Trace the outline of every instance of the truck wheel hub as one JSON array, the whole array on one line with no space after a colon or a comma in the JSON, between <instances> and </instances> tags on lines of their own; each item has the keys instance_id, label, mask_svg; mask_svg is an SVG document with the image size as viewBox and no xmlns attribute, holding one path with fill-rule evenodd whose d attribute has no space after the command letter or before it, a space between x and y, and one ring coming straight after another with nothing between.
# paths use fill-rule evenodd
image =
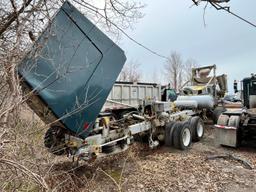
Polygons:
<instances>
[{"instance_id":1,"label":"truck wheel hub","mask_svg":"<svg viewBox=\"0 0 256 192\"><path fill-rule=\"evenodd\" d=\"M182 135L182 139L184 146L189 146L191 138L191 134L189 129L187 128L185 128Z\"/></svg>"},{"instance_id":2,"label":"truck wheel hub","mask_svg":"<svg viewBox=\"0 0 256 192\"><path fill-rule=\"evenodd\" d=\"M203 135L203 127L201 123L198 123L197 128L197 134L200 139Z\"/></svg>"}]
</instances>

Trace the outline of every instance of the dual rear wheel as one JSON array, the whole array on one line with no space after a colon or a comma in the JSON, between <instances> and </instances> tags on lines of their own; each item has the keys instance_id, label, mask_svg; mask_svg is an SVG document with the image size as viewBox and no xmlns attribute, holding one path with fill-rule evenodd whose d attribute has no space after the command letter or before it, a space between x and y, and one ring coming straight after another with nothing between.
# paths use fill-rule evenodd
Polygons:
<instances>
[{"instance_id":1,"label":"dual rear wheel","mask_svg":"<svg viewBox=\"0 0 256 192\"><path fill-rule=\"evenodd\" d=\"M219 125L225 126L234 127L238 128L239 126L240 120L240 116L232 115L230 117L227 115L221 114L223 115L220 115L218 120L217 123Z\"/></svg>"},{"instance_id":2,"label":"dual rear wheel","mask_svg":"<svg viewBox=\"0 0 256 192\"><path fill-rule=\"evenodd\" d=\"M170 122L170 123L166 125L165 134L165 144L168 146L173 146L181 150L185 150L189 148L191 145L192 141L200 141L202 138L204 134L204 125L202 119L199 117L192 117L191 119L187 121L177 122Z\"/></svg>"},{"instance_id":3,"label":"dual rear wheel","mask_svg":"<svg viewBox=\"0 0 256 192\"><path fill-rule=\"evenodd\" d=\"M217 125L231 127L235 127L236 129L236 135L234 138L233 134L226 134L229 135L225 137L225 140L231 140L234 142L231 144L221 144L222 146L226 146L237 147L241 145L242 139L242 130L240 128L240 116L238 115L232 115L230 116L225 114L221 114L218 119L217 124ZM225 131L224 133L226 133ZM227 139L228 138L230 139Z\"/></svg>"}]
</instances>

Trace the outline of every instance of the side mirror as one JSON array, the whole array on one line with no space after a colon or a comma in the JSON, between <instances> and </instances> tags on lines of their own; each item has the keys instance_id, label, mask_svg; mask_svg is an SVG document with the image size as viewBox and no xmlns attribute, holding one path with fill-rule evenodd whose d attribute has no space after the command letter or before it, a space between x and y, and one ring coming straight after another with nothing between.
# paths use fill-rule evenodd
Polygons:
<instances>
[{"instance_id":1,"label":"side mirror","mask_svg":"<svg viewBox=\"0 0 256 192\"><path fill-rule=\"evenodd\" d=\"M235 79L234 84L234 93L237 93L238 92L237 83Z\"/></svg>"}]
</instances>

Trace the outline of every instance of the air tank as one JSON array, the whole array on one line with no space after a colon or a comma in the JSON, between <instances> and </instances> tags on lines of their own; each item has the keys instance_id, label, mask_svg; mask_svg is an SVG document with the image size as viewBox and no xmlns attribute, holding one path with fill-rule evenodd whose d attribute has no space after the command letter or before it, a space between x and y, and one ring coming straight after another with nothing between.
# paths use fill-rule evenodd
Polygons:
<instances>
[{"instance_id":1,"label":"air tank","mask_svg":"<svg viewBox=\"0 0 256 192\"><path fill-rule=\"evenodd\" d=\"M198 104L197 101L193 100L187 100L189 101L185 100L177 100L173 103L175 103L176 107L181 108L190 109L194 109L198 108Z\"/></svg>"},{"instance_id":2,"label":"air tank","mask_svg":"<svg viewBox=\"0 0 256 192\"><path fill-rule=\"evenodd\" d=\"M212 96L208 95L195 95L191 96L178 96L177 101L178 103L179 101L181 105L182 103L183 101L184 106L182 107L187 107L184 105L188 105L190 102L192 105L191 101L193 101L197 103L197 108L200 109L204 109L202 108L208 109L212 109L214 106L214 98ZM182 102L180 102L181 100Z\"/></svg>"}]
</instances>

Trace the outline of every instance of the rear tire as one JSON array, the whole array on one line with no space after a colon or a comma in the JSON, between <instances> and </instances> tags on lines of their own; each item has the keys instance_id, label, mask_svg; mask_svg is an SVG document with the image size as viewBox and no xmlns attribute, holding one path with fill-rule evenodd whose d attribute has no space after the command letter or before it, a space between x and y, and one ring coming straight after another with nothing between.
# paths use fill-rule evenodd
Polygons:
<instances>
[{"instance_id":1,"label":"rear tire","mask_svg":"<svg viewBox=\"0 0 256 192\"><path fill-rule=\"evenodd\" d=\"M192 136L192 141L196 142L200 141L203 137L204 133L204 125L203 121L200 117L196 116L194 117L192 117L190 121L190 124Z\"/></svg>"},{"instance_id":2,"label":"rear tire","mask_svg":"<svg viewBox=\"0 0 256 192\"><path fill-rule=\"evenodd\" d=\"M223 115L223 114L219 116L217 123L217 125L227 126L228 125L229 117L228 115Z\"/></svg>"},{"instance_id":3,"label":"rear tire","mask_svg":"<svg viewBox=\"0 0 256 192\"><path fill-rule=\"evenodd\" d=\"M230 116L228 124L228 126L235 127L237 128L237 141L236 146L237 148L240 144L241 146L241 139L242 141L241 136L241 134L239 126L240 124L240 116Z\"/></svg>"},{"instance_id":4,"label":"rear tire","mask_svg":"<svg viewBox=\"0 0 256 192\"><path fill-rule=\"evenodd\" d=\"M221 114L226 111L226 108L225 108L221 106L217 107L216 107L213 112L213 120L214 124L216 124Z\"/></svg>"},{"instance_id":5,"label":"rear tire","mask_svg":"<svg viewBox=\"0 0 256 192\"><path fill-rule=\"evenodd\" d=\"M165 130L165 145L168 146L173 146L173 130L175 129L173 129L175 122L170 122L166 125Z\"/></svg>"},{"instance_id":6,"label":"rear tire","mask_svg":"<svg viewBox=\"0 0 256 192\"><path fill-rule=\"evenodd\" d=\"M55 126L51 127L46 131L44 139L44 144L47 149L48 147L49 152L53 153L53 154L58 156L62 155L66 153L65 140L65 135L64 128L58 127L59 126Z\"/></svg>"},{"instance_id":7,"label":"rear tire","mask_svg":"<svg viewBox=\"0 0 256 192\"><path fill-rule=\"evenodd\" d=\"M238 116L230 116L228 124L228 126L234 127L238 128L239 127L240 117Z\"/></svg>"},{"instance_id":8,"label":"rear tire","mask_svg":"<svg viewBox=\"0 0 256 192\"><path fill-rule=\"evenodd\" d=\"M192 142L192 137L191 130L189 125L190 125L188 121L184 122L178 122L173 126L174 130L173 137L174 147L179 149L181 150L185 150L189 148Z\"/></svg>"}]
</instances>

